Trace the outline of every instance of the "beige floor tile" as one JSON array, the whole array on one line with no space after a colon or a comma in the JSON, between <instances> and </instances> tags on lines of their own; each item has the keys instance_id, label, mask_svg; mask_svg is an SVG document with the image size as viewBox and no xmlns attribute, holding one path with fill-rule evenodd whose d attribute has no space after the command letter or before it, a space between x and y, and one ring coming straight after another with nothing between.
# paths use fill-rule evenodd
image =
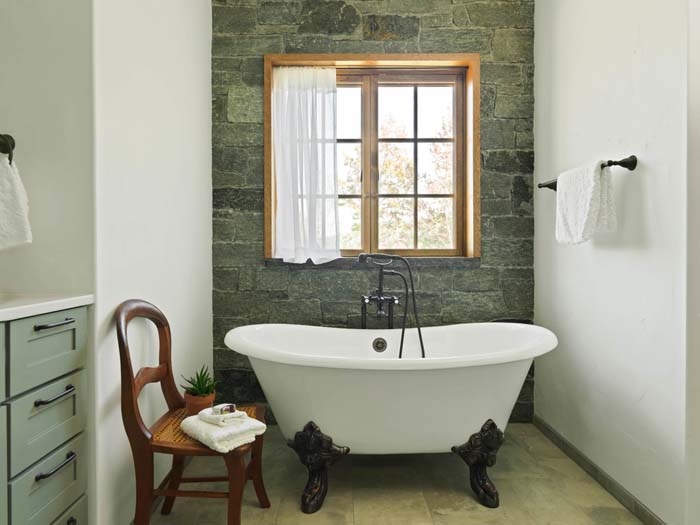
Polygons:
<instances>
[{"instance_id":1,"label":"beige floor tile","mask_svg":"<svg viewBox=\"0 0 700 525\"><path fill-rule=\"evenodd\" d=\"M151 516L151 525L189 524L197 522L197 516L201 511L206 503L200 500L196 500L184 501L184 498L176 501L175 505L170 515L164 516L160 514L160 508ZM126 523L130 522L133 515L129 514L129 519L124 521Z\"/></svg>"},{"instance_id":2,"label":"beige floor tile","mask_svg":"<svg viewBox=\"0 0 700 525\"><path fill-rule=\"evenodd\" d=\"M260 510L252 485L246 487L242 516L244 525L564 525L623 525L640 523L598 484L532 425L514 424L508 426L505 443L498 455L497 463L489 472L500 493L501 505L498 509L487 509L477 502L469 487L468 468L455 454L372 456L351 456L343 458L330 469L328 496L322 509L314 515L304 515L300 509L300 496L308 475L292 450L288 448L276 426L267 431L263 460L265 483L273 508ZM170 516L153 515L152 525L224 525L226 521L226 501L217 500L179 499ZM187 467L186 476L224 475L225 467L219 458L195 458ZM188 487L226 490L226 484L207 483Z\"/></svg>"},{"instance_id":3,"label":"beige floor tile","mask_svg":"<svg viewBox=\"0 0 700 525\"><path fill-rule=\"evenodd\" d=\"M528 435L522 436L522 440L525 447L530 456L539 460L544 459L569 459L561 450L537 430L538 434Z\"/></svg>"},{"instance_id":4,"label":"beige floor tile","mask_svg":"<svg viewBox=\"0 0 700 525\"><path fill-rule=\"evenodd\" d=\"M588 482L592 481L591 477L580 467L574 462L568 458L561 459L544 458L537 460L533 469L543 474L545 477L570 479Z\"/></svg>"},{"instance_id":5,"label":"beige floor tile","mask_svg":"<svg viewBox=\"0 0 700 525\"><path fill-rule=\"evenodd\" d=\"M528 436L543 437L543 435L539 429L532 424L528 423L510 423L507 425L506 434L516 434L524 436Z\"/></svg>"},{"instance_id":6,"label":"beige floor tile","mask_svg":"<svg viewBox=\"0 0 700 525\"><path fill-rule=\"evenodd\" d=\"M318 512L311 514L304 514L300 509L300 494L283 498L279 505L279 509L275 523L279 525L352 525L354 521L352 491L337 490L333 493L329 493L322 508Z\"/></svg>"},{"instance_id":7,"label":"beige floor tile","mask_svg":"<svg viewBox=\"0 0 700 525\"><path fill-rule=\"evenodd\" d=\"M354 525L432 525L433 521L425 499L420 490L395 490L390 488L382 489L364 489L354 489Z\"/></svg>"},{"instance_id":8,"label":"beige floor tile","mask_svg":"<svg viewBox=\"0 0 700 525\"><path fill-rule=\"evenodd\" d=\"M435 524L448 525L460 523L469 524L495 524L508 523L530 525L535 523L527 512L527 508L519 494L514 491L515 481L508 481L497 485L501 496L501 506L496 509L489 509L480 505L466 484L460 491L441 492L435 491L426 493L426 499L431 510Z\"/></svg>"},{"instance_id":9,"label":"beige floor tile","mask_svg":"<svg viewBox=\"0 0 700 525\"><path fill-rule=\"evenodd\" d=\"M617 506L615 507L593 507L584 509L584 511L591 521L592 523L610 525L642 524L640 521L625 509Z\"/></svg>"},{"instance_id":10,"label":"beige floor tile","mask_svg":"<svg viewBox=\"0 0 700 525\"><path fill-rule=\"evenodd\" d=\"M241 511L241 522L247 525L270 525L274 523L276 515L280 507L279 500L274 500L271 498L272 507L266 509L260 508L252 486L248 486L246 490ZM208 500L196 516L196 521L191 524L204 525L225 525L227 522L227 502L224 500Z\"/></svg>"}]
</instances>

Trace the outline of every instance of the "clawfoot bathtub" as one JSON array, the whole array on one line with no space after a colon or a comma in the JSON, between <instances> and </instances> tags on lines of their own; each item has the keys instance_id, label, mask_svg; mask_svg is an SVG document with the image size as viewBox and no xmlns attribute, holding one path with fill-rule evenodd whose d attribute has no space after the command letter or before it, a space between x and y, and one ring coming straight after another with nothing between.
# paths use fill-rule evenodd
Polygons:
<instances>
[{"instance_id":1,"label":"clawfoot bathtub","mask_svg":"<svg viewBox=\"0 0 700 525\"><path fill-rule=\"evenodd\" d=\"M497 494L486 474L486 468L495 462L497 435L492 439L481 436L488 420L493 420L492 432L504 430L524 380L534 358L554 349L558 343L555 334L544 328L530 325L506 323L473 323L422 329L427 358L421 358L416 329L407 330L403 359L398 359L400 330L363 330L276 324L242 326L230 331L225 338L227 347L248 356L285 438L293 443L296 434L312 421L320 434L358 454L445 453L453 449L473 468L472 485L481 478L487 506L498 506ZM464 449L470 443L478 445L483 442L491 443L490 450ZM316 488L326 494L326 486Z\"/></svg>"}]
</instances>

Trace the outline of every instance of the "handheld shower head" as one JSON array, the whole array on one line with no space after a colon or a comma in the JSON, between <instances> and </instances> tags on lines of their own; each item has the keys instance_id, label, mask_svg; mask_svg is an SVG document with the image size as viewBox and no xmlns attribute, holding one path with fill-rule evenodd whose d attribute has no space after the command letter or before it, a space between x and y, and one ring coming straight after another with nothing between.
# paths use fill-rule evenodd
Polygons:
<instances>
[{"instance_id":1,"label":"handheld shower head","mask_svg":"<svg viewBox=\"0 0 700 525\"><path fill-rule=\"evenodd\" d=\"M388 254L378 253L361 253L358 257L358 263L362 264L366 264L370 262L373 262L378 265L385 265L397 260L403 260L403 257Z\"/></svg>"},{"instance_id":2,"label":"handheld shower head","mask_svg":"<svg viewBox=\"0 0 700 525\"><path fill-rule=\"evenodd\" d=\"M420 323L418 316L418 308L416 302L415 286L411 267L409 261L404 257L397 255L378 253L363 253L358 256L358 263L365 264L371 262L381 267L387 266L396 261L400 261L405 265L408 272L409 280L411 291L413 307L413 311L421 348L421 354L424 359L425 352ZM383 281L383 274L381 278Z\"/></svg>"}]
</instances>

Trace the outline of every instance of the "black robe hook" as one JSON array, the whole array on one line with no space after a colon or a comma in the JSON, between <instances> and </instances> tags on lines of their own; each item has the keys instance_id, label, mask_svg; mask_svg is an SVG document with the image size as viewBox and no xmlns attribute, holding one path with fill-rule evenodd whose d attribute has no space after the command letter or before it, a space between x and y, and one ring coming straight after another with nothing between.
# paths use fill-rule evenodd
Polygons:
<instances>
[{"instance_id":1,"label":"black robe hook","mask_svg":"<svg viewBox=\"0 0 700 525\"><path fill-rule=\"evenodd\" d=\"M12 164L13 157L13 153L15 148L15 140L11 135L7 134L0 134L0 153L8 154L9 163Z\"/></svg>"}]
</instances>

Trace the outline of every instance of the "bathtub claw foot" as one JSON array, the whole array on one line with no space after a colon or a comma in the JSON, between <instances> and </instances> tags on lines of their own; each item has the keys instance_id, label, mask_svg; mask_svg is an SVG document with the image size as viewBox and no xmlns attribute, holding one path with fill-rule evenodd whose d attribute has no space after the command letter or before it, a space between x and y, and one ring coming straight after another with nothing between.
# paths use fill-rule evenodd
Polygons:
<instances>
[{"instance_id":1,"label":"bathtub claw foot","mask_svg":"<svg viewBox=\"0 0 700 525\"><path fill-rule=\"evenodd\" d=\"M294 439L288 442L288 446L295 450L303 465L307 467L309 473L308 480L301 498L301 510L308 514L318 511L322 506L328 490L328 480L327 469L342 456L348 454L350 449L333 444L332 438L322 433L319 427L313 422L308 422L301 431L295 433Z\"/></svg>"},{"instance_id":2,"label":"bathtub claw foot","mask_svg":"<svg viewBox=\"0 0 700 525\"><path fill-rule=\"evenodd\" d=\"M496 455L504 440L503 432L497 427L493 420L489 419L485 422L480 431L472 435L467 442L459 446L452 447L452 451L461 457L464 462L469 466L471 487L479 502L486 507L495 508L499 507L499 497L497 489L488 476L487 467L492 467L496 462Z\"/></svg>"}]
</instances>

